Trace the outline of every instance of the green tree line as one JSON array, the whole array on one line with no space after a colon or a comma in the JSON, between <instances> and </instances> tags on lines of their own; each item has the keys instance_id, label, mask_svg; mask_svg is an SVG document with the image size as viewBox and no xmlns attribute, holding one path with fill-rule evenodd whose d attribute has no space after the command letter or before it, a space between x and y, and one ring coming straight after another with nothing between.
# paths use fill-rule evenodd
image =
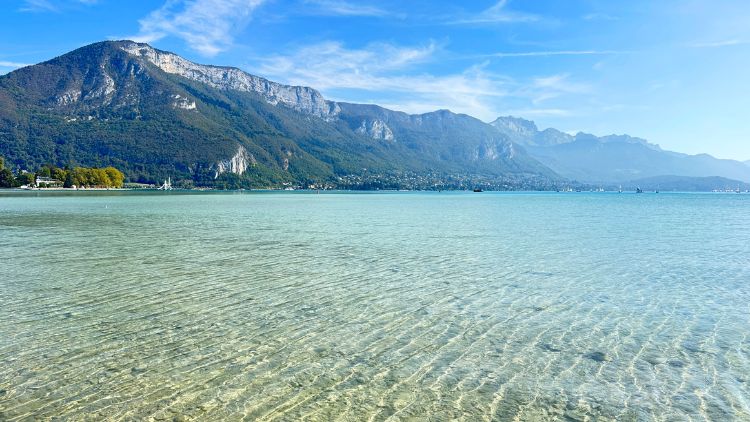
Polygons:
<instances>
[{"instance_id":1,"label":"green tree line","mask_svg":"<svg viewBox=\"0 0 750 422\"><path fill-rule=\"evenodd\" d=\"M72 167L59 168L53 165L44 165L35 172L19 171L15 174L4 165L4 159L0 156L0 188L9 188L23 186L36 186L36 181L37 177L51 178L66 188L79 187L120 188L123 186L124 178L124 173L113 167L100 168Z\"/></svg>"}]
</instances>

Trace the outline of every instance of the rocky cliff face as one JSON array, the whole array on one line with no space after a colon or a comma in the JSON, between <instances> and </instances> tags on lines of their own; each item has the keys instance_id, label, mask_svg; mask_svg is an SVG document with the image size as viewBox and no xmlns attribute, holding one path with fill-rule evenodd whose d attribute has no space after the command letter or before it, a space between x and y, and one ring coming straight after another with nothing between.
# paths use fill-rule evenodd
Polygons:
<instances>
[{"instance_id":1,"label":"rocky cliff face","mask_svg":"<svg viewBox=\"0 0 750 422\"><path fill-rule=\"evenodd\" d=\"M490 124L498 128L505 129L503 130L520 136L533 137L538 131L536 124L532 121L527 120L510 116L500 117Z\"/></svg>"},{"instance_id":2,"label":"rocky cliff face","mask_svg":"<svg viewBox=\"0 0 750 422\"><path fill-rule=\"evenodd\" d=\"M143 58L155 65L165 72L178 75L223 90L234 90L258 93L269 103L275 105L281 104L298 111L326 119L333 119L339 112L341 108L334 102L328 101L317 91L311 88L298 86L289 86L273 82L261 77L249 74L237 68L202 65L194 63L174 54L158 50L146 44L125 41L121 43L121 49L134 56Z\"/></svg>"},{"instance_id":3,"label":"rocky cliff face","mask_svg":"<svg viewBox=\"0 0 750 422\"><path fill-rule=\"evenodd\" d=\"M575 139L573 136L555 129L547 129L543 131L539 131L535 123L525 119L508 116L504 116L497 119L489 124L508 137L514 142L520 145L527 146L541 146L556 145L571 142Z\"/></svg>"},{"instance_id":4,"label":"rocky cliff face","mask_svg":"<svg viewBox=\"0 0 750 422\"><path fill-rule=\"evenodd\" d=\"M187 110L195 110L197 107L196 102L178 94L173 94L172 97L173 101L172 106L175 108Z\"/></svg>"},{"instance_id":5,"label":"rocky cliff face","mask_svg":"<svg viewBox=\"0 0 750 422\"><path fill-rule=\"evenodd\" d=\"M379 140L391 141L395 140L394 134L388 125L383 121L379 119L372 120L363 120L360 126L356 130L357 133Z\"/></svg>"},{"instance_id":6,"label":"rocky cliff face","mask_svg":"<svg viewBox=\"0 0 750 422\"><path fill-rule=\"evenodd\" d=\"M100 62L88 72L70 77L65 80L58 81L58 86L63 89L47 100L47 105L56 108L69 110L74 109L87 110L110 106L118 106L134 102L129 100L133 100L121 95L118 99L118 91L125 86L119 86L115 79L120 79L123 84L127 82L127 77L110 73L114 71L125 74L136 71L131 67L127 69L117 69L109 64L106 58L102 58Z\"/></svg>"},{"instance_id":7,"label":"rocky cliff face","mask_svg":"<svg viewBox=\"0 0 750 422\"><path fill-rule=\"evenodd\" d=\"M257 163L253 155L249 154L245 148L239 145L237 152L230 159L219 161L216 165L214 178L218 178L221 174L230 173L240 175L244 174L248 167Z\"/></svg>"}]
</instances>

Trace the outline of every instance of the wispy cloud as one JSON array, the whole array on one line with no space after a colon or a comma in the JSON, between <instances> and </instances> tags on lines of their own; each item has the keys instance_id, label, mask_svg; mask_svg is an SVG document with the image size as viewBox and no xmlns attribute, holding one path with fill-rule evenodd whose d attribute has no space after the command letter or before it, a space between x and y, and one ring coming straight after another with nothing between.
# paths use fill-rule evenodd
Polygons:
<instances>
[{"instance_id":1,"label":"wispy cloud","mask_svg":"<svg viewBox=\"0 0 750 422\"><path fill-rule=\"evenodd\" d=\"M319 14L342 16L374 16L376 17L385 16L389 14L387 10L374 6L370 5L353 3L348 1L340 0L305 0L305 3L315 6L315 11Z\"/></svg>"},{"instance_id":2,"label":"wispy cloud","mask_svg":"<svg viewBox=\"0 0 750 422\"><path fill-rule=\"evenodd\" d=\"M540 105L550 100L566 95L572 94L577 96L591 92L591 88L588 84L572 81L570 74L557 74L549 76L532 78L525 83L520 85L516 93L517 96L529 99L535 107Z\"/></svg>"},{"instance_id":3,"label":"wispy cloud","mask_svg":"<svg viewBox=\"0 0 750 422\"><path fill-rule=\"evenodd\" d=\"M19 9L22 12L59 12L77 5L95 5L100 0L24 0L23 3Z\"/></svg>"},{"instance_id":4,"label":"wispy cloud","mask_svg":"<svg viewBox=\"0 0 750 422\"><path fill-rule=\"evenodd\" d=\"M152 12L140 21L140 32L131 38L137 41L152 42L170 36L175 36L185 41L190 48L206 56L213 56L229 48L233 44L235 34L245 28L249 21L253 11L267 0L168 0L162 7Z\"/></svg>"},{"instance_id":5,"label":"wispy cloud","mask_svg":"<svg viewBox=\"0 0 750 422\"><path fill-rule=\"evenodd\" d=\"M362 49L347 49L341 42L329 41L303 47L289 54L283 55L274 55L261 60L261 64L257 71L263 74L285 79L296 84L305 84L323 89L331 87L363 89L376 89L383 81L377 76L391 71L403 69L426 60L432 56L439 47L433 42L425 46L413 47L402 47L384 43L373 43ZM385 84L392 88L393 84Z\"/></svg>"},{"instance_id":6,"label":"wispy cloud","mask_svg":"<svg viewBox=\"0 0 750 422\"><path fill-rule=\"evenodd\" d=\"M525 109L517 109L505 111L504 113L515 116L522 116L526 118L551 117L565 117L573 115L573 112L570 110L558 108L527 108Z\"/></svg>"},{"instance_id":7,"label":"wispy cloud","mask_svg":"<svg viewBox=\"0 0 750 422\"><path fill-rule=\"evenodd\" d=\"M508 0L501 0L491 7L475 15L449 21L453 24L482 24L505 23L521 23L536 22L543 19L537 15L514 11L508 9Z\"/></svg>"},{"instance_id":8,"label":"wispy cloud","mask_svg":"<svg viewBox=\"0 0 750 422\"><path fill-rule=\"evenodd\" d=\"M440 48L435 42L422 46L406 47L383 43L371 44L362 49L348 49L342 43L330 41L303 47L289 54L273 56L262 60L259 67L253 71L268 77L291 84L311 86L323 90L327 95L344 91L355 91L365 95L377 97L377 102L408 112L422 112L448 107L455 111L476 115L491 113L484 98L505 96L502 79L486 73L482 65L473 66L458 73L438 76L424 73L413 73L415 65L433 60ZM351 100L351 98L335 98L342 100Z\"/></svg>"},{"instance_id":9,"label":"wispy cloud","mask_svg":"<svg viewBox=\"0 0 750 422\"><path fill-rule=\"evenodd\" d=\"M447 53L435 42L421 46L401 46L384 43L373 43L361 49L348 49L341 42L329 41L299 48L286 54L280 54L262 59L252 71L273 79L295 85L311 86L322 90L328 98L345 101L360 101L364 98L390 108L413 113L418 113L447 108L457 112L464 113L484 119L490 119L497 116L501 110L508 108L506 103L525 104L529 109L546 110L548 115L562 115L561 111L553 112L552 106L536 107L546 101L563 95L584 93L588 91L587 85L574 82L569 74L564 74L518 80L488 70L489 62L483 62L446 74L431 74L419 70L429 68L425 64L441 60ZM539 111L528 115L542 115Z\"/></svg>"},{"instance_id":10,"label":"wispy cloud","mask_svg":"<svg viewBox=\"0 0 750 422\"><path fill-rule=\"evenodd\" d=\"M501 58L524 57L538 57L561 56L576 56L599 55L607 55L624 54L629 52L624 51L606 50L552 50L550 51L539 51L517 52L503 52L491 53L481 56L484 57L496 57Z\"/></svg>"},{"instance_id":11,"label":"wispy cloud","mask_svg":"<svg viewBox=\"0 0 750 422\"><path fill-rule=\"evenodd\" d=\"M691 47L698 48L717 48L730 46L745 45L750 44L750 41L738 39L729 39L725 40L710 42L704 42L691 44Z\"/></svg>"},{"instance_id":12,"label":"wispy cloud","mask_svg":"<svg viewBox=\"0 0 750 422\"><path fill-rule=\"evenodd\" d=\"M1 61L0 59L0 67L7 68L17 68L29 66L30 64L14 62L10 61Z\"/></svg>"},{"instance_id":13,"label":"wispy cloud","mask_svg":"<svg viewBox=\"0 0 750 422\"><path fill-rule=\"evenodd\" d=\"M582 17L583 20L594 21L615 21L619 20L619 18L615 16L604 13L598 13L594 12L596 13L590 13L583 16Z\"/></svg>"},{"instance_id":14,"label":"wispy cloud","mask_svg":"<svg viewBox=\"0 0 750 422\"><path fill-rule=\"evenodd\" d=\"M57 6L48 0L25 0L23 4L19 10L23 12L56 12L59 10Z\"/></svg>"}]
</instances>

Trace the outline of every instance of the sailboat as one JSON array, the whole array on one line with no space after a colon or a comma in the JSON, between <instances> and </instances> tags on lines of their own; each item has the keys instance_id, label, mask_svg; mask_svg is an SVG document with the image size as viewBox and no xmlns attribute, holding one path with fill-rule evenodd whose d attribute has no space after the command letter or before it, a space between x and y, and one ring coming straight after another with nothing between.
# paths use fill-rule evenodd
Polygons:
<instances>
[{"instance_id":1,"label":"sailboat","mask_svg":"<svg viewBox=\"0 0 750 422\"><path fill-rule=\"evenodd\" d=\"M172 190L171 177L170 177L164 181L163 185L162 185L157 189L160 190Z\"/></svg>"}]
</instances>

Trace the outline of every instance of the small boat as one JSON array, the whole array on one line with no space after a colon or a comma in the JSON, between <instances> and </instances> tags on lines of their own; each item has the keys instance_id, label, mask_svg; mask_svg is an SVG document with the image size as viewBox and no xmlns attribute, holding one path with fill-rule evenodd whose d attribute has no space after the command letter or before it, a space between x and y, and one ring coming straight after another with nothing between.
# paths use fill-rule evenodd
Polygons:
<instances>
[{"instance_id":1,"label":"small boat","mask_svg":"<svg viewBox=\"0 0 750 422\"><path fill-rule=\"evenodd\" d=\"M484 191L480 188L476 188L472 190L474 191L473 192L479 193Z\"/></svg>"},{"instance_id":2,"label":"small boat","mask_svg":"<svg viewBox=\"0 0 750 422\"><path fill-rule=\"evenodd\" d=\"M643 193L643 190L639 187L636 188L636 193Z\"/></svg>"}]
</instances>

